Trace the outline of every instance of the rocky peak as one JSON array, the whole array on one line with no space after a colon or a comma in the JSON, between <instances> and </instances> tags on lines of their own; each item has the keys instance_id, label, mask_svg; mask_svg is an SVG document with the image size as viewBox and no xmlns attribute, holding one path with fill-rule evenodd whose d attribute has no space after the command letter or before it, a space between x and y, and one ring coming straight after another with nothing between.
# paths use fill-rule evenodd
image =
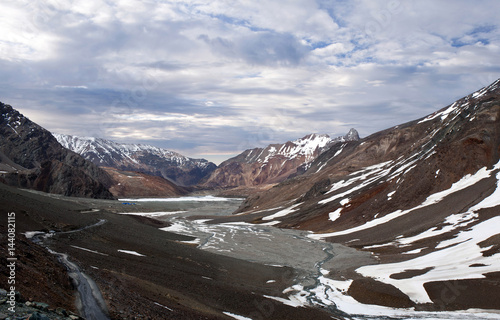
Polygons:
<instances>
[{"instance_id":1,"label":"rocky peak","mask_svg":"<svg viewBox=\"0 0 500 320\"><path fill-rule=\"evenodd\" d=\"M360 140L360 138L357 130L353 128L352 127L345 137L344 135L345 141L356 141Z\"/></svg>"}]
</instances>

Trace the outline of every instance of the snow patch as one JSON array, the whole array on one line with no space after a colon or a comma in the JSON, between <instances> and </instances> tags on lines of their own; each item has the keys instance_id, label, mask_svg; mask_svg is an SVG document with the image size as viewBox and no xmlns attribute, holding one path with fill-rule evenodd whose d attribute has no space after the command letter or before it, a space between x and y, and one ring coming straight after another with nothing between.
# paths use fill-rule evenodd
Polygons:
<instances>
[{"instance_id":1,"label":"snow patch","mask_svg":"<svg viewBox=\"0 0 500 320\"><path fill-rule=\"evenodd\" d=\"M393 191L387 194L388 201L392 199L392 197L396 192L397 191Z\"/></svg>"},{"instance_id":2,"label":"snow patch","mask_svg":"<svg viewBox=\"0 0 500 320\"><path fill-rule=\"evenodd\" d=\"M162 212L122 212L117 214L124 215L144 216L147 217L158 217L162 216L178 214L188 212L186 211L176 211L166 212L160 211Z\"/></svg>"},{"instance_id":3,"label":"snow patch","mask_svg":"<svg viewBox=\"0 0 500 320\"><path fill-rule=\"evenodd\" d=\"M445 110L431 115L418 122L418 124L433 120L434 119L440 116L442 121L448 117L450 113L451 113L456 110L457 104L459 103L455 102L449 107Z\"/></svg>"},{"instance_id":4,"label":"snow patch","mask_svg":"<svg viewBox=\"0 0 500 320\"><path fill-rule=\"evenodd\" d=\"M337 220L341 216L341 212L343 208L338 208L336 211L329 213L329 220L333 222Z\"/></svg>"},{"instance_id":5,"label":"snow patch","mask_svg":"<svg viewBox=\"0 0 500 320\"><path fill-rule=\"evenodd\" d=\"M288 297L288 299L277 297L272 296L264 295L265 298L271 299L292 307L304 307L308 305L307 300L303 297L299 295L292 295Z\"/></svg>"},{"instance_id":6,"label":"snow patch","mask_svg":"<svg viewBox=\"0 0 500 320\"><path fill-rule=\"evenodd\" d=\"M223 314L224 314L235 319L240 320L253 320L250 318L238 315L228 312L223 312Z\"/></svg>"},{"instance_id":7,"label":"snow patch","mask_svg":"<svg viewBox=\"0 0 500 320\"><path fill-rule=\"evenodd\" d=\"M163 305L156 302L154 302L154 304L166 309L173 312L174 310L168 307Z\"/></svg>"},{"instance_id":8,"label":"snow patch","mask_svg":"<svg viewBox=\"0 0 500 320\"><path fill-rule=\"evenodd\" d=\"M108 254L106 254L93 250L77 246L71 245L71 247L81 250L97 254L105 256L108 256Z\"/></svg>"},{"instance_id":9,"label":"snow patch","mask_svg":"<svg viewBox=\"0 0 500 320\"><path fill-rule=\"evenodd\" d=\"M467 188L486 178L489 178L493 170L500 166L500 162L491 170L489 170L485 167L476 172L474 175L465 175L462 179L455 183L448 189L431 195L421 204L415 208L404 210L398 210L379 218L374 219L362 225L344 230L330 233L309 235L310 238L315 239L322 239L330 237L348 234L359 231L368 229L388 222L411 212L437 203L441 201L446 197L454 193ZM476 206L493 205L499 201L497 196L496 200L495 198L491 196L484 200L484 204L481 203ZM321 203L328 202L335 198L342 197L352 191L348 191L341 194L319 202ZM497 187L495 194L499 192ZM360 186L353 188L357 190Z\"/></svg>"},{"instance_id":10,"label":"snow patch","mask_svg":"<svg viewBox=\"0 0 500 320\"><path fill-rule=\"evenodd\" d=\"M146 256L135 251L125 250L118 249L120 250L116 250L119 252L132 255L143 257L144 257Z\"/></svg>"},{"instance_id":11,"label":"snow patch","mask_svg":"<svg viewBox=\"0 0 500 320\"><path fill-rule=\"evenodd\" d=\"M201 243L201 239L197 238L193 240L191 240L179 241L179 242L187 244L193 244L197 245Z\"/></svg>"},{"instance_id":12,"label":"snow patch","mask_svg":"<svg viewBox=\"0 0 500 320\"><path fill-rule=\"evenodd\" d=\"M39 235L45 234L45 232L39 231L27 231L29 232L25 232L24 234L27 239L32 239L34 236Z\"/></svg>"},{"instance_id":13,"label":"snow patch","mask_svg":"<svg viewBox=\"0 0 500 320\"><path fill-rule=\"evenodd\" d=\"M266 221L268 220L272 220L281 217L285 216L298 210L295 208L297 207L303 203L299 203L294 205L293 205L290 207L277 212L278 213L273 214L269 216L264 217L261 219Z\"/></svg>"},{"instance_id":14,"label":"snow patch","mask_svg":"<svg viewBox=\"0 0 500 320\"><path fill-rule=\"evenodd\" d=\"M357 269L357 272L366 277L371 277L380 281L393 285L409 296L414 302L421 303L432 303L424 287L424 283L435 281L444 281L460 279L476 279L485 278L484 273L500 271L500 259L495 255L488 257L483 256L482 249L478 244L483 241L500 233L497 227L500 223L500 217L495 217L473 226L470 230L460 232L458 236L451 240L443 241L444 249L435 251L423 256L401 262L395 263L365 266ZM407 270L424 269L430 267L434 268L425 274L406 279L391 279L390 275L403 272ZM481 267L469 268L473 264L481 265Z\"/></svg>"}]
</instances>

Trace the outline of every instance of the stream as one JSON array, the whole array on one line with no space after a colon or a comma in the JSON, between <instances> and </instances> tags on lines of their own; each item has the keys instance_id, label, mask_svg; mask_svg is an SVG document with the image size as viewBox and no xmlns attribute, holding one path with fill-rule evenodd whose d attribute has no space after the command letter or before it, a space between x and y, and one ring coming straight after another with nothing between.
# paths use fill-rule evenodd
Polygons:
<instances>
[{"instance_id":1,"label":"stream","mask_svg":"<svg viewBox=\"0 0 500 320\"><path fill-rule=\"evenodd\" d=\"M52 254L56 256L61 263L65 266L72 281L77 291L77 300L76 304L80 315L87 320L109 320L106 304L97 285L93 280L80 270L76 264L70 261L67 254L59 253L52 250L46 242L50 238L57 235L81 232L84 230L102 225L108 221L101 219L97 223L74 230L62 232L52 232L48 233L38 232L34 233L31 238L32 241L43 246Z\"/></svg>"}]
</instances>

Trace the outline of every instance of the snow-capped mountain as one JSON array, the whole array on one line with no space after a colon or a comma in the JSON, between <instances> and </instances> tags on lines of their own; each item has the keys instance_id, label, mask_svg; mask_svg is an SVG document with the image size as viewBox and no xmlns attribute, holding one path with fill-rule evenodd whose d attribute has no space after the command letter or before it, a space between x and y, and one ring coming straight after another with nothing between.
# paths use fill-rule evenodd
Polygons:
<instances>
[{"instance_id":1,"label":"snow-capped mountain","mask_svg":"<svg viewBox=\"0 0 500 320\"><path fill-rule=\"evenodd\" d=\"M484 309L500 309L498 297L500 293L500 155L500 79L492 84L426 117L376 133L357 142L335 145L320 155L311 165L306 175L282 183L266 191L251 196L240 209L237 218L243 221L313 231L309 238L344 244L368 253L374 260L369 263L353 263L352 270L344 274L342 280L324 275L315 286L300 290L290 289L290 299L317 300L317 304L327 307L337 302L328 300L328 296L347 294L362 303L409 308L414 307L439 310L479 308ZM331 292L322 300L313 297L319 292Z\"/></svg>"},{"instance_id":2,"label":"snow-capped mountain","mask_svg":"<svg viewBox=\"0 0 500 320\"><path fill-rule=\"evenodd\" d=\"M225 188L243 186L255 186L280 182L292 176L305 172L315 159L326 150L335 145L339 145L345 142L355 141L359 140L359 135L355 129L351 129L347 135L333 139L325 134L311 134L299 139L281 144L271 144L264 148L260 148L248 149L239 155L224 162L215 170L205 184L211 187L221 187Z\"/></svg>"},{"instance_id":3,"label":"snow-capped mountain","mask_svg":"<svg viewBox=\"0 0 500 320\"><path fill-rule=\"evenodd\" d=\"M82 137L59 134L53 134L62 146L81 155L95 164L102 167L112 167L120 170L137 171L153 175L160 176L182 186L191 186L196 184L216 169L216 165L204 159L192 159L175 152L154 146L142 144L131 144L119 143L99 138L89 137Z\"/></svg>"}]
</instances>

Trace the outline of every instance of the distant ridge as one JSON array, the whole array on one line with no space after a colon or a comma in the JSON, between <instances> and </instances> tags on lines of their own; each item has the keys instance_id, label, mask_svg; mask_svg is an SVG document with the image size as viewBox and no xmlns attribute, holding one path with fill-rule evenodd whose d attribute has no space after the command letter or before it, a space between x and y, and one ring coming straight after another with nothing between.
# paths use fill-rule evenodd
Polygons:
<instances>
[{"instance_id":1,"label":"distant ridge","mask_svg":"<svg viewBox=\"0 0 500 320\"><path fill-rule=\"evenodd\" d=\"M172 151L149 145L120 143L100 138L71 136L73 135L54 134L59 143L66 148L79 154L88 160L101 167L111 167L119 170L136 171L152 175L159 176L171 181L180 186L192 186L197 184L215 170L216 165L204 159L193 159Z\"/></svg>"},{"instance_id":2,"label":"distant ridge","mask_svg":"<svg viewBox=\"0 0 500 320\"><path fill-rule=\"evenodd\" d=\"M212 174L204 184L209 187L224 188L231 188L243 186L256 186L281 182L288 178L302 173L306 171L317 157L325 151L335 145L359 140L358 132L352 128L347 135L332 139L327 134L310 134L299 139L281 144L271 144L264 148L259 148L249 149L234 157L223 162Z\"/></svg>"}]
</instances>

